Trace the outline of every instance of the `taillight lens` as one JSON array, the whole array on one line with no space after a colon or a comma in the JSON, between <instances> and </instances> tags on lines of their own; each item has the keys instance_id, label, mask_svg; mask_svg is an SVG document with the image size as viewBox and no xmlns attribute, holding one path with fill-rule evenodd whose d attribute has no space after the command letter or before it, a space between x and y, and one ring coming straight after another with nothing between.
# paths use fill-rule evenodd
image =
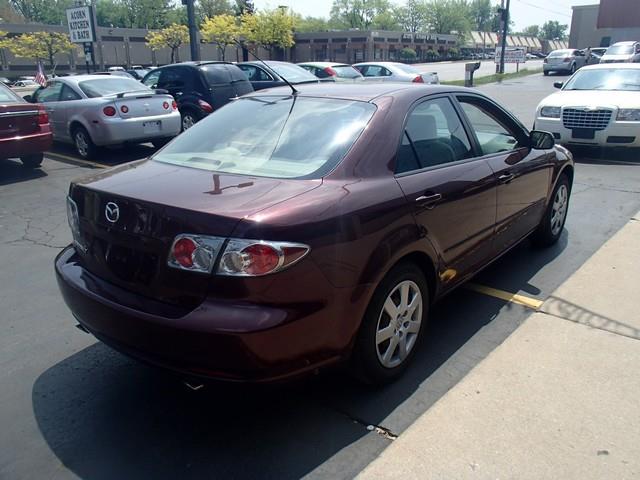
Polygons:
<instances>
[{"instance_id":1,"label":"taillight lens","mask_svg":"<svg viewBox=\"0 0 640 480\"><path fill-rule=\"evenodd\" d=\"M311 250L307 245L285 242L275 242L239 239L232 239L228 242L219 264L217 273L222 275L239 276L261 276L279 271L292 265L304 257Z\"/></svg>"},{"instance_id":2,"label":"taillight lens","mask_svg":"<svg viewBox=\"0 0 640 480\"><path fill-rule=\"evenodd\" d=\"M330 76L337 76L337 72L331 67L327 67L323 70Z\"/></svg>"},{"instance_id":3,"label":"taillight lens","mask_svg":"<svg viewBox=\"0 0 640 480\"><path fill-rule=\"evenodd\" d=\"M120 108L121 112L125 114L129 112L129 110L128 106L124 105L123 104Z\"/></svg>"},{"instance_id":4,"label":"taillight lens","mask_svg":"<svg viewBox=\"0 0 640 480\"><path fill-rule=\"evenodd\" d=\"M173 110L177 110L178 109L177 102L174 100L173 100L171 105Z\"/></svg>"},{"instance_id":5,"label":"taillight lens","mask_svg":"<svg viewBox=\"0 0 640 480\"><path fill-rule=\"evenodd\" d=\"M412 81L414 83L424 83L424 80L421 75L417 75Z\"/></svg>"},{"instance_id":6,"label":"taillight lens","mask_svg":"<svg viewBox=\"0 0 640 480\"><path fill-rule=\"evenodd\" d=\"M166 101L164 101L162 105L165 110L169 109L170 106L168 102Z\"/></svg>"},{"instance_id":7,"label":"taillight lens","mask_svg":"<svg viewBox=\"0 0 640 480\"><path fill-rule=\"evenodd\" d=\"M198 102L199 105L202 109L204 111L207 113L209 113L213 112L213 108L210 104L203 100L199 99Z\"/></svg>"},{"instance_id":8,"label":"taillight lens","mask_svg":"<svg viewBox=\"0 0 640 480\"><path fill-rule=\"evenodd\" d=\"M167 262L169 266L174 268L204 273L211 273L216 259L224 242L224 238L187 234L181 234L175 238L170 250Z\"/></svg>"},{"instance_id":9,"label":"taillight lens","mask_svg":"<svg viewBox=\"0 0 640 480\"><path fill-rule=\"evenodd\" d=\"M285 242L273 242L257 240L232 239L192 234L181 234L175 238L170 251L167 263L171 267L179 269L204 273L211 273L219 256L220 259L216 274L231 276L260 276L277 272L292 265L304 257L311 250L307 245ZM227 242L224 249L221 247Z\"/></svg>"},{"instance_id":10,"label":"taillight lens","mask_svg":"<svg viewBox=\"0 0 640 480\"><path fill-rule=\"evenodd\" d=\"M563 63L569 63L571 60L571 58L567 57L566 56L563 60Z\"/></svg>"},{"instance_id":11,"label":"taillight lens","mask_svg":"<svg viewBox=\"0 0 640 480\"><path fill-rule=\"evenodd\" d=\"M38 125L44 125L49 124L49 119L48 114L44 108L40 107L38 110L38 116L37 121Z\"/></svg>"},{"instance_id":12,"label":"taillight lens","mask_svg":"<svg viewBox=\"0 0 640 480\"><path fill-rule=\"evenodd\" d=\"M111 117L116 115L116 109L112 106L107 106L103 108L103 111L104 115Z\"/></svg>"},{"instance_id":13,"label":"taillight lens","mask_svg":"<svg viewBox=\"0 0 640 480\"><path fill-rule=\"evenodd\" d=\"M66 206L67 212L68 222L72 235L74 245L80 249L81 251L86 253L87 249L80 228L80 222L78 209L77 205L73 199L69 196L67 196Z\"/></svg>"}]
</instances>

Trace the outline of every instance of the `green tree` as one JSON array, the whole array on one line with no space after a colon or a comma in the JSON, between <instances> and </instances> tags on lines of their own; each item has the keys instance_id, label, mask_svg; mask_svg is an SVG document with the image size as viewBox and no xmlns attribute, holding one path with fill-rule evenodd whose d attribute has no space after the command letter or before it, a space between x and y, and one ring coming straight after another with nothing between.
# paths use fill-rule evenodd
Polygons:
<instances>
[{"instance_id":1,"label":"green tree","mask_svg":"<svg viewBox=\"0 0 640 480\"><path fill-rule=\"evenodd\" d=\"M387 10L379 13L374 17L372 21L371 28L378 30L398 30L402 28L398 22L398 18L392 10Z\"/></svg>"},{"instance_id":2,"label":"green tree","mask_svg":"<svg viewBox=\"0 0 640 480\"><path fill-rule=\"evenodd\" d=\"M387 0L334 0L332 6L330 15L330 22L337 28L356 28L365 30L371 27L375 17L391 10L391 3Z\"/></svg>"},{"instance_id":3,"label":"green tree","mask_svg":"<svg viewBox=\"0 0 640 480\"><path fill-rule=\"evenodd\" d=\"M525 27L522 31L521 35L537 37L541 36L540 35L540 27L537 25L533 25Z\"/></svg>"},{"instance_id":4,"label":"green tree","mask_svg":"<svg viewBox=\"0 0 640 480\"><path fill-rule=\"evenodd\" d=\"M297 32L314 32L325 31L329 29L329 23L327 19L320 17L313 17L311 16L303 17L299 14L295 13L291 13L294 19L294 30Z\"/></svg>"},{"instance_id":5,"label":"green tree","mask_svg":"<svg viewBox=\"0 0 640 480\"><path fill-rule=\"evenodd\" d=\"M469 10L472 20L472 28L478 31L486 31L486 29L490 27L493 15L491 3L491 0L473 0L469 6Z\"/></svg>"},{"instance_id":6,"label":"green tree","mask_svg":"<svg viewBox=\"0 0 640 480\"><path fill-rule=\"evenodd\" d=\"M449 34L452 32L456 32L462 36L471 30L471 18L466 0L431 0L427 5L427 22L430 28L434 33Z\"/></svg>"},{"instance_id":7,"label":"green tree","mask_svg":"<svg viewBox=\"0 0 640 480\"><path fill-rule=\"evenodd\" d=\"M427 22L427 6L423 0L408 0L405 6L395 7L394 13L402 30L405 31L414 33L422 31L426 31L428 27Z\"/></svg>"},{"instance_id":8,"label":"green tree","mask_svg":"<svg viewBox=\"0 0 640 480\"><path fill-rule=\"evenodd\" d=\"M403 60L407 61L411 61L416 59L417 55L416 51L412 48L406 47L407 48L403 48L400 52L400 56Z\"/></svg>"},{"instance_id":9,"label":"green tree","mask_svg":"<svg viewBox=\"0 0 640 480\"><path fill-rule=\"evenodd\" d=\"M270 56L276 48L284 49L294 45L293 31L294 27L294 17L286 10L282 8L278 8L273 10L267 10L261 11L255 14L246 14L241 17L241 27L240 32L247 43L261 46L269 51Z\"/></svg>"},{"instance_id":10,"label":"green tree","mask_svg":"<svg viewBox=\"0 0 640 480\"><path fill-rule=\"evenodd\" d=\"M124 11L126 26L132 28L140 28L157 29L162 28L168 25L167 18L168 12L172 9L172 4L171 0L118 0Z\"/></svg>"},{"instance_id":11,"label":"green tree","mask_svg":"<svg viewBox=\"0 0 640 480\"><path fill-rule=\"evenodd\" d=\"M206 18L202 24L201 31L203 38L216 44L221 55L222 60L225 60L225 54L227 46L235 44L239 40L240 34L240 27L235 16L228 14L221 14L210 18Z\"/></svg>"},{"instance_id":12,"label":"green tree","mask_svg":"<svg viewBox=\"0 0 640 480\"><path fill-rule=\"evenodd\" d=\"M117 0L100 0L95 3L96 13L96 19L99 26L112 27L126 27L126 14L123 5Z\"/></svg>"},{"instance_id":13,"label":"green tree","mask_svg":"<svg viewBox=\"0 0 640 480\"><path fill-rule=\"evenodd\" d=\"M146 43L149 48L153 50L159 50L165 48L171 48L171 64L179 60L179 48L181 46L189 41L189 34L187 26L183 25L174 24L157 31L150 31L146 37Z\"/></svg>"},{"instance_id":14,"label":"green tree","mask_svg":"<svg viewBox=\"0 0 640 480\"><path fill-rule=\"evenodd\" d=\"M253 1L249 0L235 0L234 12L236 16L240 17L246 14L251 15L255 13L255 7Z\"/></svg>"},{"instance_id":15,"label":"green tree","mask_svg":"<svg viewBox=\"0 0 640 480\"><path fill-rule=\"evenodd\" d=\"M218 15L228 14L231 15L234 13L234 8L229 0L198 0L196 7L196 12L201 22L202 22L207 18L212 18Z\"/></svg>"},{"instance_id":16,"label":"green tree","mask_svg":"<svg viewBox=\"0 0 640 480\"><path fill-rule=\"evenodd\" d=\"M71 53L77 46L71 42L68 35L64 33L54 32L37 31L32 33L25 33L12 38L7 38L2 41L2 46L9 49L16 57L30 58L43 62L47 60L52 73L54 73L57 65L56 55L63 53Z\"/></svg>"},{"instance_id":17,"label":"green tree","mask_svg":"<svg viewBox=\"0 0 640 480\"><path fill-rule=\"evenodd\" d=\"M564 24L561 24L557 21L549 20L542 25L540 33L543 38L549 40L565 40L567 37L567 33L568 25Z\"/></svg>"},{"instance_id":18,"label":"green tree","mask_svg":"<svg viewBox=\"0 0 640 480\"><path fill-rule=\"evenodd\" d=\"M34 22L39 23L61 25L66 22L66 14L65 9L73 5L73 0L9 0L11 7L28 22Z\"/></svg>"}]
</instances>

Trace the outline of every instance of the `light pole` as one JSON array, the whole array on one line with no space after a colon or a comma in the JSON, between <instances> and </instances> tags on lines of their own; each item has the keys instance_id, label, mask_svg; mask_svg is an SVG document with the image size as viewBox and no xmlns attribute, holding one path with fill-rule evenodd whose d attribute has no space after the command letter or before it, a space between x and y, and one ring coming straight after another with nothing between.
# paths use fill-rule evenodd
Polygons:
<instances>
[{"instance_id":1,"label":"light pole","mask_svg":"<svg viewBox=\"0 0 640 480\"><path fill-rule=\"evenodd\" d=\"M182 0L182 4L186 5L187 9L188 27L189 31L190 43L190 52L192 61L199 61L200 59L199 43L197 35L197 28L195 19L195 15L194 0Z\"/></svg>"}]
</instances>

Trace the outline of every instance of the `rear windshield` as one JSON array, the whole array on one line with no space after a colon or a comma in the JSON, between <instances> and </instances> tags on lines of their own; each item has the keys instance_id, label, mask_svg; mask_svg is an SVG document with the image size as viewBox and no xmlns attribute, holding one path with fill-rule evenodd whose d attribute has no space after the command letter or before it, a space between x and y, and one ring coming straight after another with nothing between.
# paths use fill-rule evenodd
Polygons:
<instances>
[{"instance_id":1,"label":"rear windshield","mask_svg":"<svg viewBox=\"0 0 640 480\"><path fill-rule=\"evenodd\" d=\"M0 83L0 104L15 103L21 103L21 99L13 92L7 87Z\"/></svg>"},{"instance_id":2,"label":"rear windshield","mask_svg":"<svg viewBox=\"0 0 640 480\"><path fill-rule=\"evenodd\" d=\"M553 51L549 53L548 57L553 58L558 57L562 57L571 56L574 52L570 50L556 50L558 51Z\"/></svg>"},{"instance_id":3,"label":"rear windshield","mask_svg":"<svg viewBox=\"0 0 640 480\"><path fill-rule=\"evenodd\" d=\"M619 45L615 46L616 45L609 47L606 52L607 55L626 55L634 53L634 50L633 45Z\"/></svg>"},{"instance_id":4,"label":"rear windshield","mask_svg":"<svg viewBox=\"0 0 640 480\"><path fill-rule=\"evenodd\" d=\"M103 79L95 79L82 81L78 84L80 89L90 98L105 96L125 92L148 90L150 89L134 79L114 76L110 76Z\"/></svg>"},{"instance_id":5,"label":"rear windshield","mask_svg":"<svg viewBox=\"0 0 640 480\"><path fill-rule=\"evenodd\" d=\"M298 83L308 81L318 81L318 78L316 77L308 71L296 65L281 63L269 63L268 66L282 77L286 78L286 80L292 83Z\"/></svg>"},{"instance_id":6,"label":"rear windshield","mask_svg":"<svg viewBox=\"0 0 640 480\"><path fill-rule=\"evenodd\" d=\"M338 77L343 78L358 78L362 76L360 72L351 66L346 65L344 66L335 66L331 67L336 73Z\"/></svg>"},{"instance_id":7,"label":"rear windshield","mask_svg":"<svg viewBox=\"0 0 640 480\"><path fill-rule=\"evenodd\" d=\"M200 69L204 74L207 81L210 85L223 84L229 84L231 81L231 77L229 72L227 69L225 64L213 64L200 67Z\"/></svg>"},{"instance_id":8,"label":"rear windshield","mask_svg":"<svg viewBox=\"0 0 640 480\"><path fill-rule=\"evenodd\" d=\"M375 105L366 102L319 98L263 96L244 98L230 103L195 125L154 156L152 160L212 171L263 177L288 178L318 178L326 174L339 163L363 130L375 111Z\"/></svg>"},{"instance_id":9,"label":"rear windshield","mask_svg":"<svg viewBox=\"0 0 640 480\"><path fill-rule=\"evenodd\" d=\"M640 69L609 68L605 69L580 70L564 85L563 90L609 90L632 91L640 91Z\"/></svg>"}]
</instances>

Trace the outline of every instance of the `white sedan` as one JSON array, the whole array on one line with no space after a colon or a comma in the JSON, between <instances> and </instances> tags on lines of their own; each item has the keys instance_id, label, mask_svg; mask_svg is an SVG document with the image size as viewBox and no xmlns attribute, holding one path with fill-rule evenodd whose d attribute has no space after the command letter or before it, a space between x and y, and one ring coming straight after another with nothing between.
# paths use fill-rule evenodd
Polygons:
<instances>
[{"instance_id":1,"label":"white sedan","mask_svg":"<svg viewBox=\"0 0 640 480\"><path fill-rule=\"evenodd\" d=\"M640 147L640 64L598 64L584 67L577 72L565 83L555 81L554 86L562 90L547 97L538 105L534 129L551 132L558 143L569 145L604 146L615 147Z\"/></svg>"}]
</instances>

